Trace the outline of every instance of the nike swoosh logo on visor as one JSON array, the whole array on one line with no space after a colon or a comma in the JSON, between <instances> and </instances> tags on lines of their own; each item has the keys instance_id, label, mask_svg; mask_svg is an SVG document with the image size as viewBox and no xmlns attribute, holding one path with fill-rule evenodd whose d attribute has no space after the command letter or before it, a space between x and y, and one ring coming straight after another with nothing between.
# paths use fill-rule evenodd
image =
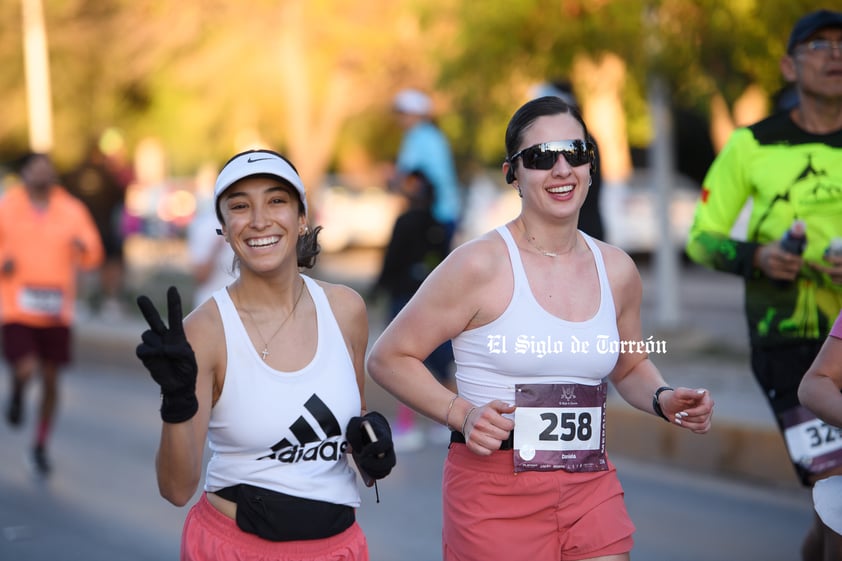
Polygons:
<instances>
[{"instance_id":1,"label":"nike swoosh logo on visor","mask_svg":"<svg viewBox=\"0 0 842 561\"><path fill-rule=\"evenodd\" d=\"M247 163L252 163L265 160L269 160L273 158L269 157L255 158L250 157L249 158L247 161Z\"/></svg>"}]
</instances>

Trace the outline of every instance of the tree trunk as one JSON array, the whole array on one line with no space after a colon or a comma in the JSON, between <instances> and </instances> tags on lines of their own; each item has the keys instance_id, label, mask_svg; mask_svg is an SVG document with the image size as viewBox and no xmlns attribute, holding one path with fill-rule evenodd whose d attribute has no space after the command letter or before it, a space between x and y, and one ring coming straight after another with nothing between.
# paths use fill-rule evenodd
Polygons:
<instances>
[{"instance_id":1,"label":"tree trunk","mask_svg":"<svg viewBox=\"0 0 842 561\"><path fill-rule=\"evenodd\" d=\"M607 54L598 61L584 55L577 57L573 65L573 77L580 89L584 94L580 100L585 120L591 133L599 145L602 177L607 182L623 182L631 176L632 170L631 158L627 135L625 114L622 103L622 90L626 75L625 62L615 55Z\"/></svg>"}]
</instances>

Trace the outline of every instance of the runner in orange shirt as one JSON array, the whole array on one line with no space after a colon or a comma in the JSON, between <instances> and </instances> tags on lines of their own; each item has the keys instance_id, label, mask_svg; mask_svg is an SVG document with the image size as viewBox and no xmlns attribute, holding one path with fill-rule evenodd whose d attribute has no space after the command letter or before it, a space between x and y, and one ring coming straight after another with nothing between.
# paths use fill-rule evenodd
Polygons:
<instances>
[{"instance_id":1,"label":"runner in orange shirt","mask_svg":"<svg viewBox=\"0 0 842 561\"><path fill-rule=\"evenodd\" d=\"M3 353L11 368L12 390L6 413L10 426L17 427L23 423L24 390L28 381L40 370L42 382L41 408L32 455L34 465L39 474L46 475L50 470L46 447L57 403L59 368L70 361L71 331L76 293L76 277L79 270L89 270L100 266L103 260L103 245L90 213L82 203L57 184L57 175L51 160L46 154L30 153L21 159L19 172L23 184L9 189L0 201L0 316Z\"/></svg>"}]
</instances>

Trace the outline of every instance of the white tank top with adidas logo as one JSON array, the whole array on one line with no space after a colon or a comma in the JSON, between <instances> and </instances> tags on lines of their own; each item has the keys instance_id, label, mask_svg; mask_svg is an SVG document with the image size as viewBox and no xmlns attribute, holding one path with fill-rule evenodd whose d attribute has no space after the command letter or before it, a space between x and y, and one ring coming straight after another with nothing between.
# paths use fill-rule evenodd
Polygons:
<instances>
[{"instance_id":1,"label":"white tank top with adidas logo","mask_svg":"<svg viewBox=\"0 0 842 561\"><path fill-rule=\"evenodd\" d=\"M505 311L489 324L461 333L452 340L459 396L476 405L483 405L496 399L515 404L515 384L560 384L574 383L597 386L614 367L617 361L616 344L619 338L613 296L609 285L601 252L595 242L587 234L581 233L593 254L600 286L600 305L594 316L582 322L566 321L551 314L540 305L532 293L517 246L508 228L503 225L496 230L506 243L513 273L513 294Z\"/></svg>"},{"instance_id":2,"label":"white tank top with adidas logo","mask_svg":"<svg viewBox=\"0 0 842 561\"><path fill-rule=\"evenodd\" d=\"M360 502L355 473L349 462L345 430L351 417L359 415L361 406L355 371L343 337L324 291L313 279L301 275L316 307L318 330L317 349L311 362L299 371L278 372L267 365L251 342L226 288L213 294L221 314L227 349L227 369L222 393L211 413L208 435L209 447L212 453L206 472L205 490L211 492L240 483L244 483L299 497L358 507Z\"/></svg>"}]
</instances>

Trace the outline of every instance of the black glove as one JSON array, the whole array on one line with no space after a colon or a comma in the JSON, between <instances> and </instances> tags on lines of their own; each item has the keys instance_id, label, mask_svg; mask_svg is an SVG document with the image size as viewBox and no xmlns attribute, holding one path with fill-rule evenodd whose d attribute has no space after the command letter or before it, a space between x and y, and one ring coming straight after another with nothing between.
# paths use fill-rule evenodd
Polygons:
<instances>
[{"instance_id":1,"label":"black glove","mask_svg":"<svg viewBox=\"0 0 842 561\"><path fill-rule=\"evenodd\" d=\"M391 430L388 422L384 416L377 412L369 412L364 417L356 416L351 418L346 429L346 438L351 446L357 461L358 467L375 480L385 478L396 464L396 457L393 444ZM377 438L376 442L371 442L365 429L362 425L363 420L368 420Z\"/></svg>"},{"instance_id":2,"label":"black glove","mask_svg":"<svg viewBox=\"0 0 842 561\"><path fill-rule=\"evenodd\" d=\"M178 423L186 421L193 417L199 408L195 392L197 373L197 365L194 353L185 336L182 323L182 308L180 296L176 288L171 286L167 293L169 329L164 325L160 315L148 297L142 295L137 298L137 304L150 327L142 335L142 342L136 349L136 354L161 388L162 402L160 411L162 420L169 423Z\"/></svg>"}]
</instances>

